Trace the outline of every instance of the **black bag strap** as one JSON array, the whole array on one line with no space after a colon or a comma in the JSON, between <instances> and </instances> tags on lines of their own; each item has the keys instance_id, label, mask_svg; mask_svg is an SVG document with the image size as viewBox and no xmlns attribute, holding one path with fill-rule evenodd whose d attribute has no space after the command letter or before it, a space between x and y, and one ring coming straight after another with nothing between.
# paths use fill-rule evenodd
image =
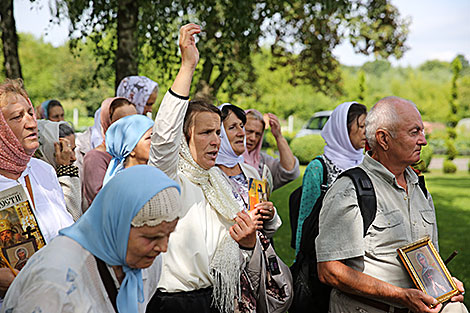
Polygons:
<instances>
[{"instance_id":1,"label":"black bag strap","mask_svg":"<svg viewBox=\"0 0 470 313\"><path fill-rule=\"evenodd\" d=\"M425 182L424 176L420 175L418 177L418 182L419 186L427 199L428 196L428 193Z\"/></svg>"},{"instance_id":2,"label":"black bag strap","mask_svg":"<svg viewBox=\"0 0 470 313\"><path fill-rule=\"evenodd\" d=\"M115 284L107 267L104 261L95 256L99 273L104 286L107 292L113 306L115 312L118 312L116 300L117 296L117 290Z\"/></svg>"},{"instance_id":3,"label":"black bag strap","mask_svg":"<svg viewBox=\"0 0 470 313\"><path fill-rule=\"evenodd\" d=\"M371 180L367 173L363 169L359 167L354 167L343 172L339 177L346 176L350 178L354 184L356 191L358 202L359 207L362 215L363 221L363 236L365 236L369 227L375 218L376 214L377 205L376 200L376 196L374 188Z\"/></svg>"}]
</instances>

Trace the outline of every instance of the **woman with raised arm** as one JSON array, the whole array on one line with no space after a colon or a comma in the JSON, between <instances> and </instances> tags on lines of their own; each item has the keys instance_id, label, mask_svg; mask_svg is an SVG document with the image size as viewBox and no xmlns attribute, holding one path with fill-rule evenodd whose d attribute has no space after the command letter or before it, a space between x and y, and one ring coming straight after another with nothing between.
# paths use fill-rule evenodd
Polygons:
<instances>
[{"instance_id":1,"label":"woman with raised arm","mask_svg":"<svg viewBox=\"0 0 470 313\"><path fill-rule=\"evenodd\" d=\"M249 216L240 210L228 184L214 166L220 144L220 109L203 101L188 101L192 77L199 59L199 54L195 44L194 35L200 32L200 27L194 24L189 24L181 27L179 43L182 57L182 63L176 79L160 105L153 130L149 163L161 169L170 177L178 181L181 187L183 214L169 242L171 250L163 256L163 269L157 292L148 307L147 312L233 312L235 299L238 295L241 268L248 259L256 243L256 228Z\"/></svg>"},{"instance_id":2,"label":"woman with raised arm","mask_svg":"<svg viewBox=\"0 0 470 313\"><path fill-rule=\"evenodd\" d=\"M254 109L245 110L246 116L246 122L245 126L246 138L246 149L243 154L244 162L258 170L260 176L265 172L272 174L273 186L273 190L277 189L297 178L300 174L298 159L294 156L286 140L283 136L281 131L281 127L277 116L271 113L265 114L276 142L279 153L279 158L275 158L261 151L263 140L264 132L266 125L263 115L258 111Z\"/></svg>"}]
</instances>

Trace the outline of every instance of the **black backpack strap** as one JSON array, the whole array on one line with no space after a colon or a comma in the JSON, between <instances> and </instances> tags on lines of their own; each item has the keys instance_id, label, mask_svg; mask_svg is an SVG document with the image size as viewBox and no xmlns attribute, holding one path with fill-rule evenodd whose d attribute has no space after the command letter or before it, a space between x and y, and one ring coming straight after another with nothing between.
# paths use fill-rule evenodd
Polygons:
<instances>
[{"instance_id":1,"label":"black backpack strap","mask_svg":"<svg viewBox=\"0 0 470 313\"><path fill-rule=\"evenodd\" d=\"M369 227L375 218L376 214L377 207L375 191L372 182L370 178L367 174L362 168L358 167L354 167L343 172L339 177L346 176L350 178L354 184L356 191L358 202L359 207L362 215L364 228L363 231L363 235L365 236Z\"/></svg>"},{"instance_id":2,"label":"black backpack strap","mask_svg":"<svg viewBox=\"0 0 470 313\"><path fill-rule=\"evenodd\" d=\"M321 156L319 156L315 158L316 160L320 161L321 164L323 169L323 176L322 185L320 186L321 192L325 192L328 188L327 180L328 172L326 164Z\"/></svg>"},{"instance_id":3,"label":"black backpack strap","mask_svg":"<svg viewBox=\"0 0 470 313\"><path fill-rule=\"evenodd\" d=\"M426 198L428 197L428 192L426 187L425 182L424 176L420 175L419 177L418 175L418 182L419 186Z\"/></svg>"}]
</instances>

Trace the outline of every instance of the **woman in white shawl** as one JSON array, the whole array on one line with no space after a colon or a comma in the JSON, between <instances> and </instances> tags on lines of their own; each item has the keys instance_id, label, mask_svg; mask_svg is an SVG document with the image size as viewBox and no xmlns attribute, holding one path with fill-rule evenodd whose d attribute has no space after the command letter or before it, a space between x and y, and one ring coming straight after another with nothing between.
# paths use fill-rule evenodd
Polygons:
<instances>
[{"instance_id":1,"label":"woman in white shawl","mask_svg":"<svg viewBox=\"0 0 470 313\"><path fill-rule=\"evenodd\" d=\"M52 165L56 171L58 179L63 191L67 210L72 216L75 222L82 214L81 205L81 186L78 168L73 164L75 160L75 134L71 126L66 122L54 122L46 120L38 120L38 129L39 147L34 156Z\"/></svg>"},{"instance_id":2,"label":"woman in white shawl","mask_svg":"<svg viewBox=\"0 0 470 313\"><path fill-rule=\"evenodd\" d=\"M355 102L346 102L341 104L335 109L322 130L321 135L325 141L324 154L320 156L323 160L326 166L327 174L327 185L329 188L341 172L345 170L358 165L362 162L364 155L364 149L366 141L365 134L365 120L367 112L367 108L363 105ZM302 194L296 236L296 254L299 250L303 223L312 210L321 192L321 187L323 180L323 167L321 163L318 159L314 159L309 164L304 174L303 181Z\"/></svg>"},{"instance_id":3,"label":"woman in white shawl","mask_svg":"<svg viewBox=\"0 0 470 313\"><path fill-rule=\"evenodd\" d=\"M163 267L157 293L149 304L147 312L233 312L235 299L239 294L239 284L241 268L249 258L256 243L256 228L248 214L241 212L229 186L220 173L214 166L220 144L220 112L217 107L202 101L188 101L192 77L200 56L192 36L200 32L200 27L194 24L189 24L181 27L179 43L182 57L182 65L171 88L162 101L153 130L149 164L159 168L180 184L183 207L183 215L169 241L170 250L162 257Z\"/></svg>"}]
</instances>

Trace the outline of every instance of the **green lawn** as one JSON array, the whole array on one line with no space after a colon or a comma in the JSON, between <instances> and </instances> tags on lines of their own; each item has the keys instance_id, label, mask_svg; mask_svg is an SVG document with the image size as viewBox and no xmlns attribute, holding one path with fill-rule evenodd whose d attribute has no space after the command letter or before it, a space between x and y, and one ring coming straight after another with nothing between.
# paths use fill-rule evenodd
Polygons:
<instances>
[{"instance_id":1,"label":"green lawn","mask_svg":"<svg viewBox=\"0 0 470 313\"><path fill-rule=\"evenodd\" d=\"M452 274L462 280L468 289L470 288L470 268L469 264L470 256L470 176L467 172L460 172L454 175L450 175L442 174L442 170L436 170L425 175L427 186L433 197L436 209L439 232L439 236L440 254L444 260L456 249L459 253L448 267ZM290 246L291 233L289 221L288 202L290 193L301 184L302 180L298 179L274 192L271 198L275 205L283 221L283 224L274 237L276 251L286 264L291 265L294 259L295 252ZM465 303L470 308L470 296L467 296ZM305 167L301 167L301 172L305 171Z\"/></svg>"}]
</instances>

